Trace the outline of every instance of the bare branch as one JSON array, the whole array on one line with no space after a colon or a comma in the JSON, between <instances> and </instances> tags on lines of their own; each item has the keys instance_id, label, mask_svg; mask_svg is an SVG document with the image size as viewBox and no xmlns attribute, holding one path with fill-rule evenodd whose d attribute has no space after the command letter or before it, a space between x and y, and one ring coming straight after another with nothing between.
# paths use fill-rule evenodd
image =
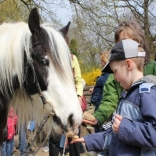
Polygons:
<instances>
[{"instance_id":1,"label":"bare branch","mask_svg":"<svg viewBox=\"0 0 156 156\"><path fill-rule=\"evenodd\" d=\"M7 0L0 0L0 4L1 4Z\"/></svg>"},{"instance_id":2,"label":"bare branch","mask_svg":"<svg viewBox=\"0 0 156 156\"><path fill-rule=\"evenodd\" d=\"M28 3L23 0L20 0L27 8L30 12L30 8L28 4Z\"/></svg>"}]
</instances>

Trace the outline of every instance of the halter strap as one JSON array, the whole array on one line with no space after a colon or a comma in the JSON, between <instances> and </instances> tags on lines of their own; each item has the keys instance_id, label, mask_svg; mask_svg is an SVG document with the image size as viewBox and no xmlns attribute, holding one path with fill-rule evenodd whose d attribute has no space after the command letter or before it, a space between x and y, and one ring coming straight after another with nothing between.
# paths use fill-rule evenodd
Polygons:
<instances>
[{"instance_id":1,"label":"halter strap","mask_svg":"<svg viewBox=\"0 0 156 156\"><path fill-rule=\"evenodd\" d=\"M34 67L33 62L32 64L32 60L31 63L29 63L32 69L32 70L34 77L34 81L39 95L42 101L43 105L45 105L47 103L43 95L38 81Z\"/></svg>"}]
</instances>

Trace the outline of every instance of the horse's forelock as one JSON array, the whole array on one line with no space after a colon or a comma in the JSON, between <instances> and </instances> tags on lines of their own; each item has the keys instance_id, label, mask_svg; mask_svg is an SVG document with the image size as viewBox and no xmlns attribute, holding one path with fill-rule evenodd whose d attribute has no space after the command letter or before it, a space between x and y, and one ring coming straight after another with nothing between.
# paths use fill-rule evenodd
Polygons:
<instances>
[{"instance_id":1,"label":"horse's forelock","mask_svg":"<svg viewBox=\"0 0 156 156\"><path fill-rule=\"evenodd\" d=\"M71 79L72 75L71 68L71 58L69 48L62 35L51 27L52 26L46 25L45 24L41 26L46 30L46 31L48 35L49 39L49 45L52 56L52 63L55 68L57 73L60 77L65 77L63 78L67 80Z\"/></svg>"}]
</instances>

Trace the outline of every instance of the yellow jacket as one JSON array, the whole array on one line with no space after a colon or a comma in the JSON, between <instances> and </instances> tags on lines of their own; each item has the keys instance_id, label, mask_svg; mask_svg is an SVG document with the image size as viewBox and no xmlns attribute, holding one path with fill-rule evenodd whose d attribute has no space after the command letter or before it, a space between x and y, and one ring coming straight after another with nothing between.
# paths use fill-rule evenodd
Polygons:
<instances>
[{"instance_id":1,"label":"yellow jacket","mask_svg":"<svg viewBox=\"0 0 156 156\"><path fill-rule=\"evenodd\" d=\"M83 94L83 86L82 82L81 73L80 67L76 56L72 54L71 56L72 58L72 66L74 75L74 79L76 87L77 95L82 96Z\"/></svg>"}]
</instances>

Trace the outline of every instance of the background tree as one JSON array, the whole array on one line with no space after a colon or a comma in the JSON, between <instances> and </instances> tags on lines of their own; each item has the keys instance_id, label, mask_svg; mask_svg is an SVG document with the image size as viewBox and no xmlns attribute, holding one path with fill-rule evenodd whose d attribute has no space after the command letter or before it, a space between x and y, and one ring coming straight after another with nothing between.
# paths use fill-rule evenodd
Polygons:
<instances>
[{"instance_id":1,"label":"background tree","mask_svg":"<svg viewBox=\"0 0 156 156\"><path fill-rule=\"evenodd\" d=\"M6 21L26 21L29 13L32 8L37 7L41 16L41 20L45 22L49 22L54 24L57 28L61 26L62 26L60 19L57 18L56 14L56 10L58 7L62 7L65 6L64 1L62 0L54 0L53 1L49 0L0 0L0 11L3 16L3 19L1 19L1 22ZM67 1L69 0L65 0Z\"/></svg>"},{"instance_id":2,"label":"background tree","mask_svg":"<svg viewBox=\"0 0 156 156\"><path fill-rule=\"evenodd\" d=\"M12 19L17 21L22 19L26 20L28 13L34 6L38 8L42 17L42 21L47 22L54 23L56 26L56 28L60 28L62 25L61 21L56 17L56 11L58 7L65 7L69 10L67 3L71 4L73 14L70 32L71 37L76 41L71 49L77 54L81 66L82 72L90 71L94 68L100 68L99 64L99 56L102 51L106 50L110 50L114 42L114 32L119 23L124 20L129 20L134 19L139 22L142 28L145 33L152 56L154 59L154 54L156 50L153 43L156 39L155 35L156 23L155 9L156 9L156 0L96 0L92 1L88 0L52 0L54 1L48 0L0 0L0 14L2 18L0 22L5 21Z\"/></svg>"},{"instance_id":3,"label":"background tree","mask_svg":"<svg viewBox=\"0 0 156 156\"><path fill-rule=\"evenodd\" d=\"M110 49L114 43L114 32L117 26L121 21L126 20L135 20L140 23L141 26L146 36L152 57L156 50L154 46L153 47L153 42L155 39L155 34L154 27L156 24L156 17L154 14L154 10L156 7L156 1L152 0L97 0L91 1L87 0L83 1L75 0L69 0L72 4L75 15L72 20L77 24L77 29L81 29L78 31L84 35L81 36L84 36L80 42L87 43L85 42L90 41L92 46L92 49L96 49L96 54L94 55L94 60L98 61L96 60L97 56L101 51ZM86 43L85 45L81 44L81 48L87 49L86 48ZM92 54L92 51L90 51L90 55L87 56L91 58ZM82 52L84 52L83 49Z\"/></svg>"},{"instance_id":4,"label":"background tree","mask_svg":"<svg viewBox=\"0 0 156 156\"><path fill-rule=\"evenodd\" d=\"M28 16L29 11L28 13L28 11L22 3L21 4L19 0L6 0L8 1L3 1L3 4L1 1L0 6L0 23L9 21L9 22L12 21L26 21Z\"/></svg>"},{"instance_id":5,"label":"background tree","mask_svg":"<svg viewBox=\"0 0 156 156\"><path fill-rule=\"evenodd\" d=\"M77 56L78 58L78 48L77 43L75 39L71 39L70 44L70 49L71 53Z\"/></svg>"}]
</instances>

